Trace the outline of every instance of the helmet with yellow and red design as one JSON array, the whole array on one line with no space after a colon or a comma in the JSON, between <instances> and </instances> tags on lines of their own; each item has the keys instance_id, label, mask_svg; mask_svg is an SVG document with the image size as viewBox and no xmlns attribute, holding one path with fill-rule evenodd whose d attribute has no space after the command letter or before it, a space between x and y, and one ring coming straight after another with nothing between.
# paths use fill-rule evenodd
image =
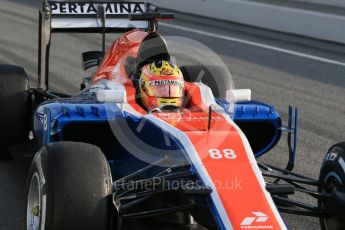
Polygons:
<instances>
[{"instance_id":1,"label":"helmet with yellow and red design","mask_svg":"<svg viewBox=\"0 0 345 230\"><path fill-rule=\"evenodd\" d=\"M164 110L172 110L180 108L183 104L184 90L185 85L183 75L180 69L175 65L170 62L166 61L158 61L151 63L144 66L141 73L139 85L140 97L143 105L149 110L159 109Z\"/></svg>"}]
</instances>

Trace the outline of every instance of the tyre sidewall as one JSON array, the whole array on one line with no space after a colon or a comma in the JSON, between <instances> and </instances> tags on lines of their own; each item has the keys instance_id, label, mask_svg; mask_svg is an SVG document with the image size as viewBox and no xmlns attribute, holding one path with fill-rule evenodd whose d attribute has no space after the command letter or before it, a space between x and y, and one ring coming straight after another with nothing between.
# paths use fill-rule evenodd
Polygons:
<instances>
[{"instance_id":1,"label":"tyre sidewall","mask_svg":"<svg viewBox=\"0 0 345 230\"><path fill-rule=\"evenodd\" d=\"M47 188L49 188L49 186L47 186L47 182L50 183L46 180L48 172L46 169L48 167L44 167L48 164L47 157L47 150L43 147L35 156L32 162L31 166L29 170L29 173L27 189L26 191L29 191L30 183L32 179L36 172L37 174L39 179L40 193L40 204L41 202L40 215L41 219L40 224L40 230L44 230L45 228L45 223L48 221L46 220L47 214L47 208L51 207L46 203L52 203L47 200L47 199L51 198L51 196L47 196ZM28 208L28 202L26 202L26 211ZM25 224L28 225L27 224L27 220ZM27 229L27 226L26 227L25 229Z\"/></svg>"}]
</instances>

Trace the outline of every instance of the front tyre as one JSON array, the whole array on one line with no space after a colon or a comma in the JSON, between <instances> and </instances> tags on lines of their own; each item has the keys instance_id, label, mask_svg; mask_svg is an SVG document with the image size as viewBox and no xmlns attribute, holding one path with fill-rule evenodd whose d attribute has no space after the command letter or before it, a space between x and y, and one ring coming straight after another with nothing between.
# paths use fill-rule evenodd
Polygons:
<instances>
[{"instance_id":1,"label":"front tyre","mask_svg":"<svg viewBox=\"0 0 345 230\"><path fill-rule=\"evenodd\" d=\"M29 172L27 204L27 213L26 230L73 230L77 229L90 230L98 229L103 230L109 229L111 216L109 205L112 180L110 170L107 162L102 152L98 147L88 144L72 142L59 142L49 144L41 149L34 158Z\"/></svg>"},{"instance_id":2,"label":"front tyre","mask_svg":"<svg viewBox=\"0 0 345 230\"><path fill-rule=\"evenodd\" d=\"M334 145L335 146L331 147L326 155L323 163L321 167L319 181L319 192L323 193L323 198L319 200L318 206L325 210L326 217L320 218L321 229L326 230L341 230L345 229L345 162L345 142Z\"/></svg>"}]
</instances>

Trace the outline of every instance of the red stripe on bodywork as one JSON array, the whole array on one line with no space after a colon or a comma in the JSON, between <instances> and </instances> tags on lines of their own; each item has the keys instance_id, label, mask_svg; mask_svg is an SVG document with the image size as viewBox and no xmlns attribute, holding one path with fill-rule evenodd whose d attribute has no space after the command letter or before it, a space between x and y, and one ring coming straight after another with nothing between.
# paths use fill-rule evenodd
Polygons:
<instances>
[{"instance_id":1,"label":"red stripe on bodywork","mask_svg":"<svg viewBox=\"0 0 345 230\"><path fill-rule=\"evenodd\" d=\"M194 146L202 163L212 180L234 229L281 229L279 223L270 205L260 184L249 159L247 153L240 135L225 119L222 124L219 124L222 129L218 131L215 126L209 131L184 131ZM210 157L210 149L215 149L221 152L225 149L230 149L234 151L236 155L236 159L228 159L224 157L220 159L215 159ZM262 212L268 217L266 221L262 222L257 222L258 218L252 212ZM240 225L248 217L254 217L253 221L248 225ZM224 131L225 126L228 130Z\"/></svg>"},{"instance_id":2,"label":"red stripe on bodywork","mask_svg":"<svg viewBox=\"0 0 345 230\"><path fill-rule=\"evenodd\" d=\"M223 115L215 113L211 113L211 121L210 130L208 130L208 124L209 120L208 113L204 112L194 112L190 113L158 113L153 115L169 123L173 126L186 134L192 144L198 155L196 157L200 158L202 166L206 170L212 181L216 189L230 221L234 229L281 229L278 220L281 217L276 217L262 187L256 174L253 166L248 156L246 148L240 134L235 127L226 120ZM227 149L235 151L236 159L227 159L222 152ZM224 156L220 159L215 159L210 156L210 150L217 150ZM266 217L260 218L252 212L263 213ZM252 221L247 221L247 225L240 225L248 216ZM193 160L194 163L198 162Z\"/></svg>"},{"instance_id":3,"label":"red stripe on bodywork","mask_svg":"<svg viewBox=\"0 0 345 230\"><path fill-rule=\"evenodd\" d=\"M265 188L261 185L256 173L261 173L260 171L256 172L247 154L253 154L252 151L247 152L244 141L236 128L225 119L223 115L212 112L210 120L207 111L202 112L162 113L155 114L155 116L169 123L173 126L186 134L192 144L198 155L196 157L200 158L202 166L206 170L212 181L216 189L230 221L234 229L281 229L279 222L280 216L276 216L273 210L276 207L272 207L265 193ZM226 149L230 149L234 151L236 155L236 159L228 159L224 156L220 159L215 159L210 157L210 150L217 149L221 153ZM191 95L194 100L195 105L206 108L201 99L199 87L191 87L195 85L190 83L190 88L193 88ZM256 215L258 213L263 214L262 218ZM208 130L208 122L211 122L210 126L210 130Z\"/></svg>"}]
</instances>

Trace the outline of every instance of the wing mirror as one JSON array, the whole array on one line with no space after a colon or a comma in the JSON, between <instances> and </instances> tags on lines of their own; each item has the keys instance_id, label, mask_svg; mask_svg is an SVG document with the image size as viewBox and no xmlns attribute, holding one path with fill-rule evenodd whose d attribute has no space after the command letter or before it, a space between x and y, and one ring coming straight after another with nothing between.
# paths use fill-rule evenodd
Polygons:
<instances>
[{"instance_id":1,"label":"wing mirror","mask_svg":"<svg viewBox=\"0 0 345 230\"><path fill-rule=\"evenodd\" d=\"M107 90L98 90L96 94L97 100L98 102L105 103L125 103L126 101L126 91L121 89L111 89Z\"/></svg>"},{"instance_id":2,"label":"wing mirror","mask_svg":"<svg viewBox=\"0 0 345 230\"><path fill-rule=\"evenodd\" d=\"M244 102L251 101L251 90L249 89L238 89L234 90L227 90L226 95L226 101L231 104L232 103Z\"/></svg>"}]
</instances>

